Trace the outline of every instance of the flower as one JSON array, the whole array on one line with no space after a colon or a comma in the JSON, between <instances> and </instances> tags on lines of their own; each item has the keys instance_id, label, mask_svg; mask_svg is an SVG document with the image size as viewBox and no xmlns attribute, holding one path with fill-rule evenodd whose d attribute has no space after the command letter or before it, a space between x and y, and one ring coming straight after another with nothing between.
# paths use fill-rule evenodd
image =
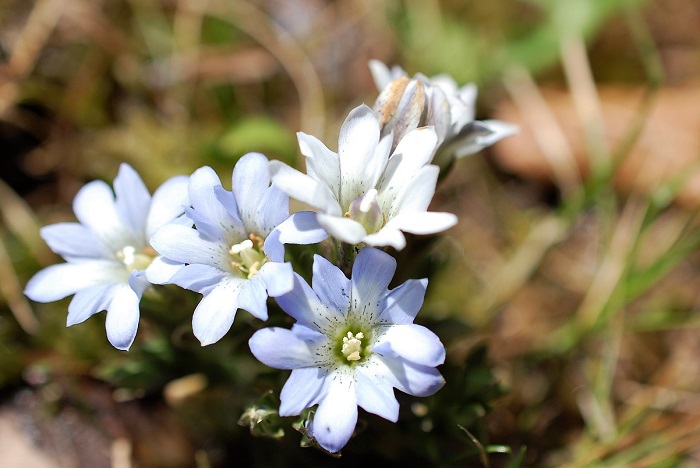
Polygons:
<instances>
[{"instance_id":1,"label":"flower","mask_svg":"<svg viewBox=\"0 0 700 468\"><path fill-rule=\"evenodd\" d=\"M475 121L475 104L478 88L473 84L468 84L460 88L449 75L440 75L430 78L418 73L411 80L401 67L395 66L390 69L379 60L370 60L369 66L380 94L374 104L374 110L380 121L383 136L393 132L395 142L400 141L406 133L415 128L428 125L435 128L438 138L435 150L435 164L446 165L451 161L473 154L495 143L505 137L515 134L517 130L515 126L496 120Z\"/></svg>"},{"instance_id":2,"label":"flower","mask_svg":"<svg viewBox=\"0 0 700 468\"><path fill-rule=\"evenodd\" d=\"M337 153L330 150L316 138L301 132L297 134L302 154L306 156L307 174L303 174L279 161L271 161L270 167L273 183L287 194L319 210L317 221L333 237L350 244L364 243L371 246L392 246L400 250L405 246L405 238L401 231L417 234L430 234L442 231L456 224L457 218L451 213L426 212L432 199L439 174L439 167L428 164L436 142L436 134L432 128L419 128L408 132L390 156L392 140L390 135L380 139L380 126L370 107L362 105L351 112L341 127Z\"/></svg>"},{"instance_id":3,"label":"flower","mask_svg":"<svg viewBox=\"0 0 700 468\"><path fill-rule=\"evenodd\" d=\"M152 197L136 171L123 162L114 181L114 191L103 181L92 181L80 189L73 202L73 209L79 222L59 223L43 227L40 233L51 249L65 259L66 263L50 266L40 271L30 279L24 292L31 299L38 302L51 302L75 294L68 308L67 327L82 322L99 311L107 310L106 331L108 339L113 346L122 350L128 350L136 335L139 319L139 304L142 294L151 284L164 282L177 271L180 265L162 259L150 246L148 241L152 233L165 224L171 222L189 223L183 216L185 206L189 204L186 191L188 176L173 177L156 190Z\"/></svg>"},{"instance_id":4,"label":"flower","mask_svg":"<svg viewBox=\"0 0 700 468\"><path fill-rule=\"evenodd\" d=\"M311 213L301 212L289 217L289 198L270 183L267 158L263 154L251 153L242 157L234 167L232 179L233 192L226 191L212 168L204 167L194 172L190 179L189 194L192 207L185 212L194 222L196 229L180 225L166 225L156 232L151 241L155 250L168 259L187 264L170 278L169 282L205 295L194 311L192 330L203 346L216 342L231 328L238 307L244 309L259 319L267 320L266 297L287 293L293 288L293 274L291 264L283 263L284 252L283 243L312 243L322 241L327 235L316 223Z\"/></svg>"},{"instance_id":5,"label":"flower","mask_svg":"<svg viewBox=\"0 0 700 468\"><path fill-rule=\"evenodd\" d=\"M355 259L351 281L336 267L319 255L314 258L312 288L297 274L294 289L289 293L276 298L280 307L297 321L290 330L281 328L267 328L257 331L249 341L250 349L257 359L273 368L293 370L281 392L280 416L298 415L305 409L319 404L308 433L324 448L335 453L344 446L352 435L358 417L357 406L393 422L397 422L399 406L393 392L393 387L415 396L431 396L444 385L444 380L435 367L444 362L445 350L437 336L424 327L412 323L423 302L428 279L410 280L392 290L387 289L396 268L396 261L389 255L374 248L364 248Z\"/></svg>"}]
</instances>

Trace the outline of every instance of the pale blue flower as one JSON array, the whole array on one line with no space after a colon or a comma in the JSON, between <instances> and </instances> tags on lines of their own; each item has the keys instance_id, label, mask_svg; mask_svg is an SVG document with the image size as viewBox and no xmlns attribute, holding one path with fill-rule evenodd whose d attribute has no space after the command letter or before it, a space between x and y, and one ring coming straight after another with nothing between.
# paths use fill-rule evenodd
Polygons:
<instances>
[{"instance_id":1,"label":"pale blue flower","mask_svg":"<svg viewBox=\"0 0 700 468\"><path fill-rule=\"evenodd\" d=\"M186 213L194 222L196 229L179 225L166 225L157 232L150 241L156 251L174 262L188 264L172 277L169 282L205 295L193 314L193 332L203 345L211 344L222 338L232 325L238 308L246 310L259 319L267 320L267 297L287 293L293 288L293 271L290 263L284 263L284 243L316 243L326 238L327 234L316 222L312 212L302 212L289 216L289 197L270 184L267 159L263 154L251 153L240 158L233 171L231 192L225 190L214 170L209 167L199 168L190 178L189 195L192 206Z\"/></svg>"},{"instance_id":2,"label":"pale blue flower","mask_svg":"<svg viewBox=\"0 0 700 468\"><path fill-rule=\"evenodd\" d=\"M106 331L110 344L119 349L126 350L131 346L137 331L139 319L139 302L144 291L153 283L163 283L182 266L162 259L149 245L149 237L163 225L174 221L189 223L182 215L189 202L187 196L187 176L179 176L169 179L151 196L139 175L128 164L122 164L114 181L114 192L104 181L92 181L80 189L72 205L79 223L60 223L44 227L40 233L51 249L65 259L66 263L50 266L37 273L27 284L25 294L36 302L51 302L75 294L68 308L67 326L80 323L99 311L107 310Z\"/></svg>"},{"instance_id":3,"label":"pale blue flower","mask_svg":"<svg viewBox=\"0 0 700 468\"><path fill-rule=\"evenodd\" d=\"M418 234L434 234L455 225L458 219L453 214L427 211L434 194L440 168L429 164L436 142L436 133L431 127L411 130L391 152L392 140L390 135L380 139L380 126L371 109L364 105L352 110L340 129L337 154L330 150L316 137L299 132L298 136L301 152L306 158L307 174L302 173L279 161L272 161L269 166L274 184L287 194L317 209L317 221L333 237L349 244L363 243L372 246L392 246L400 251L406 242L403 232Z\"/></svg>"},{"instance_id":4,"label":"pale blue flower","mask_svg":"<svg viewBox=\"0 0 700 468\"><path fill-rule=\"evenodd\" d=\"M434 126L438 139L435 150L436 164L444 165L455 158L461 158L475 153L518 131L515 126L496 120L475 121L475 111L477 92L477 86L470 83L460 88L453 78L445 74L429 78L419 73L410 79L404 70L398 66L389 67L377 60L370 60L369 66L376 85L380 92L374 106L382 127L382 135L393 133L395 145L412 129L423 126Z\"/></svg>"},{"instance_id":5,"label":"pale blue flower","mask_svg":"<svg viewBox=\"0 0 700 468\"><path fill-rule=\"evenodd\" d=\"M357 255L350 280L336 267L320 256L314 258L312 288L297 274L293 291L276 299L281 308L297 321L290 330L281 328L268 328L257 331L249 341L250 349L261 362L273 368L293 370L282 390L279 414L283 416L299 415L304 409L318 405L309 432L321 446L332 452L337 452L347 443L356 425L358 414L357 406L391 421L397 421L399 407L392 388L416 396L430 396L443 386L444 380L435 367L444 362L445 350L437 336L424 327L412 323L422 304L428 279L410 280L392 290L387 289L395 271L396 262L390 255L372 248L365 248Z\"/></svg>"}]
</instances>

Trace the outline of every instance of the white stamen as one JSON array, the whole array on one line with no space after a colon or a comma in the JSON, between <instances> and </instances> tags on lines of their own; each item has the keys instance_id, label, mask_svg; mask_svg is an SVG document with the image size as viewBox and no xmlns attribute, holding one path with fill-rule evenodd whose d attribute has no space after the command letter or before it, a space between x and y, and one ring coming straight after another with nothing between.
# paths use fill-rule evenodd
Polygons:
<instances>
[{"instance_id":1,"label":"white stamen","mask_svg":"<svg viewBox=\"0 0 700 468\"><path fill-rule=\"evenodd\" d=\"M343 343L341 351L348 361L356 361L361 359L360 351L361 349L361 342L360 340L364 338L364 334L360 332L353 336L353 332L348 332L346 337L343 337Z\"/></svg>"},{"instance_id":2,"label":"white stamen","mask_svg":"<svg viewBox=\"0 0 700 468\"><path fill-rule=\"evenodd\" d=\"M134 263L135 259L135 255L136 249L132 246L127 246L121 251L122 257L122 261L127 265L131 265Z\"/></svg>"},{"instance_id":3,"label":"white stamen","mask_svg":"<svg viewBox=\"0 0 700 468\"><path fill-rule=\"evenodd\" d=\"M365 195L362 199L359 207L360 211L364 213L368 213L372 207L372 205L376 200L378 192L376 188L371 188Z\"/></svg>"},{"instance_id":4,"label":"white stamen","mask_svg":"<svg viewBox=\"0 0 700 468\"><path fill-rule=\"evenodd\" d=\"M253 242L249 239L247 239L238 244L234 244L231 248L231 252L235 254L239 254L245 250L253 247Z\"/></svg>"}]
</instances>

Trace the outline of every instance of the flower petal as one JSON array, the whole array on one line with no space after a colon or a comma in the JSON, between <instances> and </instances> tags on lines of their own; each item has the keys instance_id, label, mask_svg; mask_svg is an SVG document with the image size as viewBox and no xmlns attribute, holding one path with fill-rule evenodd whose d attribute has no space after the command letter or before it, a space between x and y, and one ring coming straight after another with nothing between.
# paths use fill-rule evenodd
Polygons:
<instances>
[{"instance_id":1,"label":"flower petal","mask_svg":"<svg viewBox=\"0 0 700 468\"><path fill-rule=\"evenodd\" d=\"M267 303L268 294L265 287L265 281L257 275L256 276L243 282L239 288L240 290L238 297L238 307L247 311L258 319L265 320L268 318Z\"/></svg>"},{"instance_id":2,"label":"flower petal","mask_svg":"<svg viewBox=\"0 0 700 468\"><path fill-rule=\"evenodd\" d=\"M194 311L192 325L194 334L204 346L217 342L228 332L234 320L238 306L238 298L240 291L240 287L244 280L225 278L207 294L203 298Z\"/></svg>"},{"instance_id":3,"label":"flower petal","mask_svg":"<svg viewBox=\"0 0 700 468\"><path fill-rule=\"evenodd\" d=\"M338 154L340 162L340 203L343 207L348 206L354 199L363 194L373 187L370 169L374 167L372 159L375 155L375 150L380 138L380 128L376 117L370 108L364 104L352 110L341 127L338 145Z\"/></svg>"},{"instance_id":4,"label":"flower petal","mask_svg":"<svg viewBox=\"0 0 700 468\"><path fill-rule=\"evenodd\" d=\"M279 161L270 161L269 168L273 184L289 196L298 200L321 211L340 216L342 214L340 206L335 196L327 185L309 176L298 171Z\"/></svg>"},{"instance_id":5,"label":"flower petal","mask_svg":"<svg viewBox=\"0 0 700 468\"><path fill-rule=\"evenodd\" d=\"M191 264L185 266L169 279L169 283L179 285L177 286L203 294L207 293L224 278L227 274L216 267L200 264Z\"/></svg>"},{"instance_id":6,"label":"flower petal","mask_svg":"<svg viewBox=\"0 0 700 468\"><path fill-rule=\"evenodd\" d=\"M409 280L389 292L383 300L382 312L379 317L379 323L400 325L405 324L411 324L422 306L427 288L428 280L424 278L419 280Z\"/></svg>"},{"instance_id":7,"label":"flower petal","mask_svg":"<svg viewBox=\"0 0 700 468\"><path fill-rule=\"evenodd\" d=\"M409 213L402 213L391 220L391 224L405 232L424 235L431 234L444 231L457 224L458 219L454 214L443 212L413 212Z\"/></svg>"},{"instance_id":8,"label":"flower petal","mask_svg":"<svg viewBox=\"0 0 700 468\"><path fill-rule=\"evenodd\" d=\"M384 252L367 246L358 255L353 265L352 272L352 309L354 313L371 314L372 318L367 320L377 320L379 313L379 299L387 293L387 289L396 269L396 260L390 255Z\"/></svg>"},{"instance_id":9,"label":"flower petal","mask_svg":"<svg viewBox=\"0 0 700 468\"><path fill-rule=\"evenodd\" d=\"M396 196L404 185L408 183L418 171L431 160L437 140L437 135L432 127L421 127L410 132L400 141L396 149L389 159L387 166L378 184L378 199L384 213L388 212Z\"/></svg>"},{"instance_id":10,"label":"flower petal","mask_svg":"<svg viewBox=\"0 0 700 468\"><path fill-rule=\"evenodd\" d=\"M340 318L344 318L344 315L338 315L334 309L330 309L326 304L322 303L316 293L306 282L302 277L295 273L294 276L294 288L288 293L275 298L277 303L286 313L294 318L301 324L306 325L319 331L324 332L332 329Z\"/></svg>"},{"instance_id":11,"label":"flower petal","mask_svg":"<svg viewBox=\"0 0 700 468\"><path fill-rule=\"evenodd\" d=\"M351 244L359 244L367 234L365 228L358 222L354 220L340 216L334 216L321 213L317 213L317 221L331 236L344 242Z\"/></svg>"},{"instance_id":12,"label":"flower petal","mask_svg":"<svg viewBox=\"0 0 700 468\"><path fill-rule=\"evenodd\" d=\"M132 232L143 235L151 200L150 194L139 174L129 164L121 163L118 174L113 183L114 191L116 195L115 206L116 211L120 219L129 227Z\"/></svg>"},{"instance_id":13,"label":"flower petal","mask_svg":"<svg viewBox=\"0 0 700 468\"><path fill-rule=\"evenodd\" d=\"M261 236L265 237L282 222L289 217L289 197L275 186L271 186L264 190L264 195L256 209L252 227L248 228L250 232L254 232Z\"/></svg>"},{"instance_id":14,"label":"flower petal","mask_svg":"<svg viewBox=\"0 0 700 468\"><path fill-rule=\"evenodd\" d=\"M290 292L294 286L294 274L291 263L283 263L267 262L260 270L253 279L258 278L263 281L264 286L269 296L276 297Z\"/></svg>"},{"instance_id":15,"label":"flower petal","mask_svg":"<svg viewBox=\"0 0 700 468\"><path fill-rule=\"evenodd\" d=\"M137 234L125 226L118 215L112 190L105 182L98 180L88 183L79 190L73 202L73 209L79 222L90 229L100 237L108 249L115 252L127 245L138 245L143 242L143 234Z\"/></svg>"},{"instance_id":16,"label":"flower petal","mask_svg":"<svg viewBox=\"0 0 700 468\"><path fill-rule=\"evenodd\" d=\"M115 292L114 289L119 287L112 284L99 284L81 290L77 292L71 301L68 308L68 313L66 326L70 326L81 323L93 315L103 310L106 310Z\"/></svg>"},{"instance_id":17,"label":"flower petal","mask_svg":"<svg viewBox=\"0 0 700 468\"><path fill-rule=\"evenodd\" d=\"M99 284L117 284L121 283L127 285L127 274L123 267L118 262L102 261L91 261L79 263L64 263L50 266L36 273L27 283L24 294L32 300L38 302L52 302L63 298L85 288Z\"/></svg>"},{"instance_id":18,"label":"flower petal","mask_svg":"<svg viewBox=\"0 0 700 468\"><path fill-rule=\"evenodd\" d=\"M351 282L340 269L335 266L323 257L318 255L314 255L312 288L318 296L321 302L334 309L340 314L346 315L350 305Z\"/></svg>"},{"instance_id":19,"label":"flower petal","mask_svg":"<svg viewBox=\"0 0 700 468\"><path fill-rule=\"evenodd\" d=\"M455 158L462 158L473 154L495 143L508 136L515 135L518 131L518 127L507 123L496 120L488 120L484 121L475 121L460 132L457 138L464 138L464 140L459 142L455 150Z\"/></svg>"},{"instance_id":20,"label":"flower petal","mask_svg":"<svg viewBox=\"0 0 700 468\"><path fill-rule=\"evenodd\" d=\"M248 153L240 158L233 169L232 180L232 189L241 215L241 219L249 232L255 232L258 212L257 211L263 199L265 192L270 185L270 177L268 167L268 159L263 155L259 153Z\"/></svg>"},{"instance_id":21,"label":"flower petal","mask_svg":"<svg viewBox=\"0 0 700 468\"><path fill-rule=\"evenodd\" d=\"M289 378L282 389L280 395L280 400L279 415L283 417L299 415L305 409L317 404L323 387L324 379L328 372L325 368L313 367L306 367L293 369Z\"/></svg>"},{"instance_id":22,"label":"flower petal","mask_svg":"<svg viewBox=\"0 0 700 468\"><path fill-rule=\"evenodd\" d=\"M328 186L335 198L339 199L340 179L340 161L337 153L330 150L319 140L315 137L298 131L297 137L301 153L307 158L306 161L307 173L314 179Z\"/></svg>"},{"instance_id":23,"label":"flower petal","mask_svg":"<svg viewBox=\"0 0 700 468\"><path fill-rule=\"evenodd\" d=\"M254 356L261 362L270 367L278 369L294 369L315 366L316 362L315 350L319 342L328 339L320 333L315 341L302 338L292 330L274 327L257 330L249 340L249 346Z\"/></svg>"},{"instance_id":24,"label":"flower petal","mask_svg":"<svg viewBox=\"0 0 700 468\"><path fill-rule=\"evenodd\" d=\"M281 223L269 234L265 240L264 249L266 255L274 262L284 262L284 244L311 244L320 242L324 240L328 237L328 233L318 223L316 219L316 213L309 211L301 211L293 214Z\"/></svg>"},{"instance_id":25,"label":"flower petal","mask_svg":"<svg viewBox=\"0 0 700 468\"><path fill-rule=\"evenodd\" d=\"M358 405L366 411L380 416L395 423L398 419L399 413L399 404L394 395L393 388L391 384L385 380L381 374L375 374L372 370L372 366L357 366L355 372L355 377L357 384L357 397Z\"/></svg>"},{"instance_id":26,"label":"flower petal","mask_svg":"<svg viewBox=\"0 0 700 468\"><path fill-rule=\"evenodd\" d=\"M433 198L439 173L439 167L432 165L421 167L410 180L397 192L396 197L388 213L391 218L403 212L426 212Z\"/></svg>"},{"instance_id":27,"label":"flower petal","mask_svg":"<svg viewBox=\"0 0 700 468\"><path fill-rule=\"evenodd\" d=\"M151 240L151 244L156 251L165 257L176 262L192 264L202 264L216 267L223 271L228 271L228 247L220 241L213 241L202 238L196 230L181 225L169 224L156 231Z\"/></svg>"},{"instance_id":28,"label":"flower petal","mask_svg":"<svg viewBox=\"0 0 700 468\"><path fill-rule=\"evenodd\" d=\"M376 358L372 359L373 367L373 371L383 376L392 386L405 393L415 396L429 396L437 392L445 383L444 379L439 372L433 367L419 365L399 358L375 354Z\"/></svg>"},{"instance_id":29,"label":"flower petal","mask_svg":"<svg viewBox=\"0 0 700 468\"><path fill-rule=\"evenodd\" d=\"M189 179L188 191L191 205L202 221L213 226L217 226L221 221L230 219L224 205L217 199L215 187L222 185L217 174L211 167L206 166L196 170Z\"/></svg>"},{"instance_id":30,"label":"flower petal","mask_svg":"<svg viewBox=\"0 0 700 468\"><path fill-rule=\"evenodd\" d=\"M394 356L420 365L433 367L444 363L445 355L445 350L444 346L433 332L422 326L414 324L406 324L404 325L392 325L377 327L376 331L378 335L373 351L385 356Z\"/></svg>"},{"instance_id":31,"label":"flower petal","mask_svg":"<svg viewBox=\"0 0 700 468\"><path fill-rule=\"evenodd\" d=\"M127 285L117 287L113 292L112 299L109 305L105 325L108 339L115 348L122 350L128 350L132 344L136 335L139 321L139 307L140 297Z\"/></svg>"},{"instance_id":32,"label":"flower petal","mask_svg":"<svg viewBox=\"0 0 700 468\"><path fill-rule=\"evenodd\" d=\"M400 251L405 247L406 243L405 237L396 224L389 221L381 230L377 232L364 237L362 241L369 246L378 246L376 247L390 246Z\"/></svg>"},{"instance_id":33,"label":"flower petal","mask_svg":"<svg viewBox=\"0 0 700 468\"><path fill-rule=\"evenodd\" d=\"M106 249L101 240L95 233L86 227L78 223L58 223L41 228L41 236L52 250L66 259L74 260L91 259L97 259L101 258L106 259L113 258L113 253Z\"/></svg>"},{"instance_id":34,"label":"flower petal","mask_svg":"<svg viewBox=\"0 0 700 468\"><path fill-rule=\"evenodd\" d=\"M146 222L146 233L147 237L151 237L156 230L164 225L173 221L184 213L184 207L190 206L188 191L189 176L175 176L166 181L155 191L151 200L150 208Z\"/></svg>"},{"instance_id":35,"label":"flower petal","mask_svg":"<svg viewBox=\"0 0 700 468\"><path fill-rule=\"evenodd\" d=\"M145 274L148 281L153 284L167 284L172 277L181 269L185 266L182 262L177 262L161 256L157 256L145 270Z\"/></svg>"},{"instance_id":36,"label":"flower petal","mask_svg":"<svg viewBox=\"0 0 700 468\"><path fill-rule=\"evenodd\" d=\"M358 416L357 405L356 385L352 374L337 371L325 378L325 394L318 407L310 427L311 434L322 447L331 452L337 452L344 447L352 435L356 425Z\"/></svg>"}]
</instances>

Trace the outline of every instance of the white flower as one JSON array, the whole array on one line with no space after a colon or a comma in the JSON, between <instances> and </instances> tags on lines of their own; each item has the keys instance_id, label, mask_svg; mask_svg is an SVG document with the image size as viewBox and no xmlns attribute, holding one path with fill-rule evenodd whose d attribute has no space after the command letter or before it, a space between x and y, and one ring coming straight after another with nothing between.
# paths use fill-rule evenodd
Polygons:
<instances>
[{"instance_id":1,"label":"white flower","mask_svg":"<svg viewBox=\"0 0 700 468\"><path fill-rule=\"evenodd\" d=\"M151 283L163 283L182 266L162 259L150 246L148 241L152 233L165 224L175 221L189 223L182 215L189 202L187 196L187 177L180 176L169 179L151 196L138 174L128 164L122 164L114 181L114 192L103 180L87 183L74 198L73 208L79 223L60 223L44 227L40 233L51 249L65 259L66 263L50 266L37 273L27 284L25 294L34 301L51 302L75 294L68 308L67 326L80 323L101 310L107 310L106 327L107 336L111 344L118 349L127 350L133 342L138 328L140 298Z\"/></svg>"},{"instance_id":2,"label":"white flower","mask_svg":"<svg viewBox=\"0 0 700 468\"><path fill-rule=\"evenodd\" d=\"M429 164L436 142L436 134L432 128L419 128L408 132L391 154L392 139L390 134L380 140L380 128L376 117L368 107L363 105L351 111L341 128L337 153L330 150L315 137L299 132L298 138L302 154L306 156L307 174L303 174L278 161L271 161L270 168L273 183L289 195L319 210L317 217L318 223L333 237L350 244L364 243L373 246L391 246L401 250L405 245L405 238L401 231L417 234L431 234L442 231L456 224L457 218L451 213L426 212L432 199L440 169Z\"/></svg>"},{"instance_id":3,"label":"white flower","mask_svg":"<svg viewBox=\"0 0 700 468\"><path fill-rule=\"evenodd\" d=\"M189 192L192 208L187 210L187 214L194 222L196 229L179 225L167 225L156 232L151 241L154 249L171 261L188 264L170 278L169 282L205 295L193 315L193 332L203 345L211 344L222 338L232 325L238 308L243 308L259 319L267 320L267 297L286 293L293 288L293 275L291 263L284 263L284 243L316 243L328 237L316 223L312 213L302 212L289 216L289 198L276 188L270 186L267 158L263 154L251 153L242 157L233 169L232 192L224 190L214 170L209 167L200 168L190 177Z\"/></svg>"},{"instance_id":4,"label":"white flower","mask_svg":"<svg viewBox=\"0 0 700 468\"><path fill-rule=\"evenodd\" d=\"M357 406L391 421L397 422L399 406L392 388L416 396L431 396L444 385L444 380L435 367L444 362L445 350L438 337L426 328L412 323L422 304L428 279L408 281L392 290L387 289L395 271L396 261L389 255L373 248L364 248L359 254L353 266L351 281L323 257L315 256L312 288L297 274L293 291L276 299L283 310L297 320L291 329L269 328L257 331L249 341L251 351L264 364L277 369L293 369L281 393L280 416L299 415L304 409L319 405L308 432L323 447L332 452L338 452L351 437L358 418Z\"/></svg>"},{"instance_id":5,"label":"white flower","mask_svg":"<svg viewBox=\"0 0 700 468\"><path fill-rule=\"evenodd\" d=\"M382 129L382 135L394 134L395 143L400 141L406 133L420 126L433 126L437 132L438 140L435 151L436 164L445 165L455 158L461 158L475 153L518 131L515 126L496 120L475 121L475 106L477 89L474 83L459 87L452 77L445 74L430 78L418 73L411 80L401 67L395 66L390 69L379 60L371 60L369 64L375 83L380 93L374 105L374 111L378 115Z\"/></svg>"}]
</instances>

